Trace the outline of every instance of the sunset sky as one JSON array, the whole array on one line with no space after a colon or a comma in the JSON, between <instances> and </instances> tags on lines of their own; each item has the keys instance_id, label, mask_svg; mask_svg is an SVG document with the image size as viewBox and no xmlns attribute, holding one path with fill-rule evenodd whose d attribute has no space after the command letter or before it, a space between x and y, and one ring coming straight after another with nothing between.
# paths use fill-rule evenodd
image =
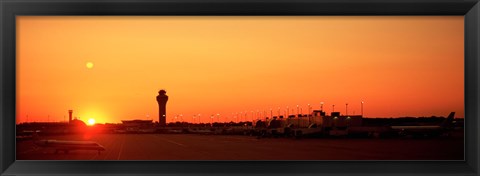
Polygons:
<instances>
[{"instance_id":1,"label":"sunset sky","mask_svg":"<svg viewBox=\"0 0 480 176\"><path fill-rule=\"evenodd\" d=\"M271 107L275 116L280 106L282 116L288 105L292 115L298 104L306 114L309 104L315 109L320 109L320 103L324 101L324 110L329 114L335 104L335 110L345 114L347 102L349 114L361 114L361 101L364 101L364 117L433 116L447 116L449 112L456 111L456 117L464 117L464 16L407 17L378 17L374 16L336 17L330 16L308 17L104 17L19 16L17 22L17 124L27 121L62 121L68 118L68 109L74 109L74 115L84 121L93 118L98 123L119 123L123 120L136 119L151 119L158 122L158 108L156 97L160 89L165 89L169 98L167 105L167 122L172 122L175 116L192 123L194 114L200 114L201 122L209 122L212 114L220 114L220 121L234 121L235 113L247 114L247 119L251 121L252 111L270 116Z\"/></svg>"}]
</instances>

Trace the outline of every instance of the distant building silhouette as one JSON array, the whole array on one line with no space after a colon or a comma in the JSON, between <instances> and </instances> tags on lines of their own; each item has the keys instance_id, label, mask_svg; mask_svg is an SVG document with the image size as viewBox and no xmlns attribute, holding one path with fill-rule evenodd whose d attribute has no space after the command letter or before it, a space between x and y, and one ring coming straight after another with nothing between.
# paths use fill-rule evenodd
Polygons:
<instances>
[{"instance_id":1,"label":"distant building silhouette","mask_svg":"<svg viewBox=\"0 0 480 176\"><path fill-rule=\"evenodd\" d=\"M136 119L134 120L122 120L122 124L125 129L125 132L134 133L148 132L148 131L152 132L155 130L147 130L154 126L153 125L152 120L142 120Z\"/></svg>"},{"instance_id":2,"label":"distant building silhouette","mask_svg":"<svg viewBox=\"0 0 480 176\"><path fill-rule=\"evenodd\" d=\"M152 124L152 120L142 120L136 119L134 120L122 120L122 124L127 127L136 126L134 127L141 126L151 126Z\"/></svg>"},{"instance_id":3,"label":"distant building silhouette","mask_svg":"<svg viewBox=\"0 0 480 176\"><path fill-rule=\"evenodd\" d=\"M69 124L69 125L74 127L85 128L87 125L81 120L76 119L72 120Z\"/></svg>"},{"instance_id":4,"label":"distant building silhouette","mask_svg":"<svg viewBox=\"0 0 480 176\"><path fill-rule=\"evenodd\" d=\"M162 89L158 92L159 94L156 98L157 101L159 106L159 125L162 126L166 126L166 104L168 100L168 96L166 95L166 91Z\"/></svg>"},{"instance_id":5,"label":"distant building silhouette","mask_svg":"<svg viewBox=\"0 0 480 176\"><path fill-rule=\"evenodd\" d=\"M72 116L73 110L68 110L69 116L69 123L71 123L73 119L72 120Z\"/></svg>"}]
</instances>

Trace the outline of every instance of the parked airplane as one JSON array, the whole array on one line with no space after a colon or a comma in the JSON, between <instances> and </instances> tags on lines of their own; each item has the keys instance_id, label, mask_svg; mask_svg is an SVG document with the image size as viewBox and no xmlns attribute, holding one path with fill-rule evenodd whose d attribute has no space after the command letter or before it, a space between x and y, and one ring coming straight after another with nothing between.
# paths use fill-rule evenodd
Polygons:
<instances>
[{"instance_id":1,"label":"parked airplane","mask_svg":"<svg viewBox=\"0 0 480 176\"><path fill-rule=\"evenodd\" d=\"M72 141L52 140L40 140L35 142L35 144L41 147L47 148L51 148L55 149L55 153L57 153L60 151L64 151L64 153L67 153L72 150L97 150L100 155L100 151L105 151L106 149L101 145L96 142L92 141Z\"/></svg>"},{"instance_id":2,"label":"parked airplane","mask_svg":"<svg viewBox=\"0 0 480 176\"><path fill-rule=\"evenodd\" d=\"M455 112L451 112L447 118L442 123L438 125L424 126L390 126L391 130L395 132L398 132L399 135L405 136L409 135L416 136L439 136L446 133L447 132L452 129L452 126Z\"/></svg>"}]
</instances>

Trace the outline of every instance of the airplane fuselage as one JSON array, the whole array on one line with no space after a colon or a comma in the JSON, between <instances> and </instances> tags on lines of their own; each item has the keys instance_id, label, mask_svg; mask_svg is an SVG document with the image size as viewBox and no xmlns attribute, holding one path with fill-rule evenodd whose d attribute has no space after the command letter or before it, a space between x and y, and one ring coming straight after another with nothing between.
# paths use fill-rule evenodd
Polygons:
<instances>
[{"instance_id":1,"label":"airplane fuselage","mask_svg":"<svg viewBox=\"0 0 480 176\"><path fill-rule=\"evenodd\" d=\"M60 151L64 151L64 153L67 153L72 150L97 150L99 153L106 150L103 146L95 142L91 141L69 141L49 140L40 140L36 142L35 143L35 144L41 147L51 148L55 149L55 153L57 153Z\"/></svg>"}]
</instances>

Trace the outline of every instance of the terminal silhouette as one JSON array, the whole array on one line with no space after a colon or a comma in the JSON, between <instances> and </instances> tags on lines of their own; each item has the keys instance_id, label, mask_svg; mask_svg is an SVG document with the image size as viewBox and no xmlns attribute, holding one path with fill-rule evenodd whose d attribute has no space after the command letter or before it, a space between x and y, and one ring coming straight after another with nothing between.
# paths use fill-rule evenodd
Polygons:
<instances>
[{"instance_id":1,"label":"terminal silhouette","mask_svg":"<svg viewBox=\"0 0 480 176\"><path fill-rule=\"evenodd\" d=\"M166 104L168 100L168 96L166 95L166 91L162 89L163 90L158 91L159 95L157 95L156 99L158 103L159 107L159 125L162 126L166 126Z\"/></svg>"}]
</instances>

